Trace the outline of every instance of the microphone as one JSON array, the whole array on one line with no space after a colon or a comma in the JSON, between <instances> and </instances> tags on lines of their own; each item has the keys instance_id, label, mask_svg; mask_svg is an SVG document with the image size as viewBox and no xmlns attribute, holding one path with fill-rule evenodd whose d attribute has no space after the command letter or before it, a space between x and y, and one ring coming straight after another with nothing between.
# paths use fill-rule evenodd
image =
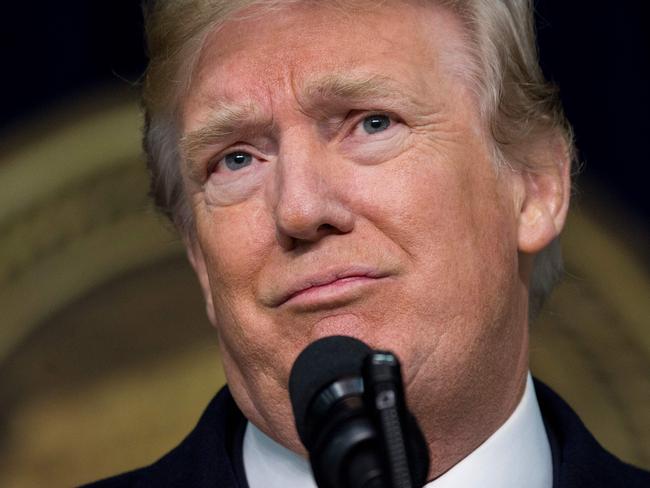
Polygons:
<instances>
[{"instance_id":1,"label":"microphone","mask_svg":"<svg viewBox=\"0 0 650 488\"><path fill-rule=\"evenodd\" d=\"M308 451L315 480L319 488L411 488L423 486L428 472L429 458L426 443L414 417L406 409L399 363L396 357L389 352L372 351L365 343L351 337L333 336L318 340L303 350L293 365L289 382L289 389L298 435Z\"/></svg>"}]
</instances>

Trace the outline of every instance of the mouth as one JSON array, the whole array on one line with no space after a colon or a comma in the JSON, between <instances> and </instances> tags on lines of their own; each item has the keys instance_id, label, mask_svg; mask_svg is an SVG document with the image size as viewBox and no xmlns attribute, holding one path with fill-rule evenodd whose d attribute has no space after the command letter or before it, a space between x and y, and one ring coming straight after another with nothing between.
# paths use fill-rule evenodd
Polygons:
<instances>
[{"instance_id":1,"label":"mouth","mask_svg":"<svg viewBox=\"0 0 650 488\"><path fill-rule=\"evenodd\" d=\"M312 276L297 282L279 299L278 306L288 305L304 309L332 308L353 300L361 295L366 288L387 277L387 273L382 273L376 270L359 268L327 272Z\"/></svg>"}]
</instances>

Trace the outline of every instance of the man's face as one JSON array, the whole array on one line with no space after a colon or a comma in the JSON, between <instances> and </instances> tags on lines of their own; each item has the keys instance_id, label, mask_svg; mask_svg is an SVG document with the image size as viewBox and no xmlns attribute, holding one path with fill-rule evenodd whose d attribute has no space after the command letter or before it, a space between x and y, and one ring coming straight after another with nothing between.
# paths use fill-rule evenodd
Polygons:
<instances>
[{"instance_id":1,"label":"man's face","mask_svg":"<svg viewBox=\"0 0 650 488\"><path fill-rule=\"evenodd\" d=\"M527 366L526 283L519 270L517 239L521 191L513 172L496 173L476 98L463 78L469 64L462 52L461 27L452 14L436 8L389 4L351 13L309 3L261 14L251 10L211 34L203 50L182 115L185 184L193 210L198 238L189 251L207 297L210 318L219 334L223 360L233 395L247 417L276 439L298 451L287 391L288 374L297 355L307 344L323 336L342 334L360 338L372 347L393 350L402 360L409 402L427 431L435 431L441 441L474 423L480 432L489 414L511 409L521 390Z\"/></svg>"}]
</instances>

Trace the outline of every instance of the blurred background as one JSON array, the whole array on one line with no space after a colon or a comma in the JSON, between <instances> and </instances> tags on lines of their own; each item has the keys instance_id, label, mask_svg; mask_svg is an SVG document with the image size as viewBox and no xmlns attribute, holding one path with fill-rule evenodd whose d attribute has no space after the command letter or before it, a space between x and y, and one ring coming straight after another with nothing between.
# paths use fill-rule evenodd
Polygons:
<instances>
[{"instance_id":1,"label":"blurred background","mask_svg":"<svg viewBox=\"0 0 650 488\"><path fill-rule=\"evenodd\" d=\"M152 210L146 195L147 177L141 157L138 82L145 65L140 2L136 0L71 1L61 2L11 2L4 5L0 31L0 313L0 487L70 486L152 462L179 442L195 423L210 398L224 381L215 337L205 317L201 296L176 236ZM533 331L533 372L569 401L603 445L627 461L650 469L650 302L647 180L648 153L649 19L642 1L617 2L537 0L541 59L547 75L559 84L568 114L575 128L583 167L576 179L575 197L563 242L568 276L552 297Z\"/></svg>"}]
</instances>

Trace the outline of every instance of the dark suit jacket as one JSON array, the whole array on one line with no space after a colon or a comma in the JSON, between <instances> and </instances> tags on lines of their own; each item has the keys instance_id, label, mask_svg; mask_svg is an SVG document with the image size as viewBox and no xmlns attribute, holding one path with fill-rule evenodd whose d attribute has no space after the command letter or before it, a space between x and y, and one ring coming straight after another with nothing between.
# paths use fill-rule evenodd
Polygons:
<instances>
[{"instance_id":1,"label":"dark suit jacket","mask_svg":"<svg viewBox=\"0 0 650 488\"><path fill-rule=\"evenodd\" d=\"M224 387L210 403L194 430L172 451L150 466L88 485L95 488L132 487L147 487L248 488L244 475L241 451L243 434L246 421L234 402L228 388ZM624 463L603 449L586 429L578 417L564 401L545 385L536 381L536 392L551 445L554 470L553 488L650 488L650 473Z\"/></svg>"}]
</instances>

